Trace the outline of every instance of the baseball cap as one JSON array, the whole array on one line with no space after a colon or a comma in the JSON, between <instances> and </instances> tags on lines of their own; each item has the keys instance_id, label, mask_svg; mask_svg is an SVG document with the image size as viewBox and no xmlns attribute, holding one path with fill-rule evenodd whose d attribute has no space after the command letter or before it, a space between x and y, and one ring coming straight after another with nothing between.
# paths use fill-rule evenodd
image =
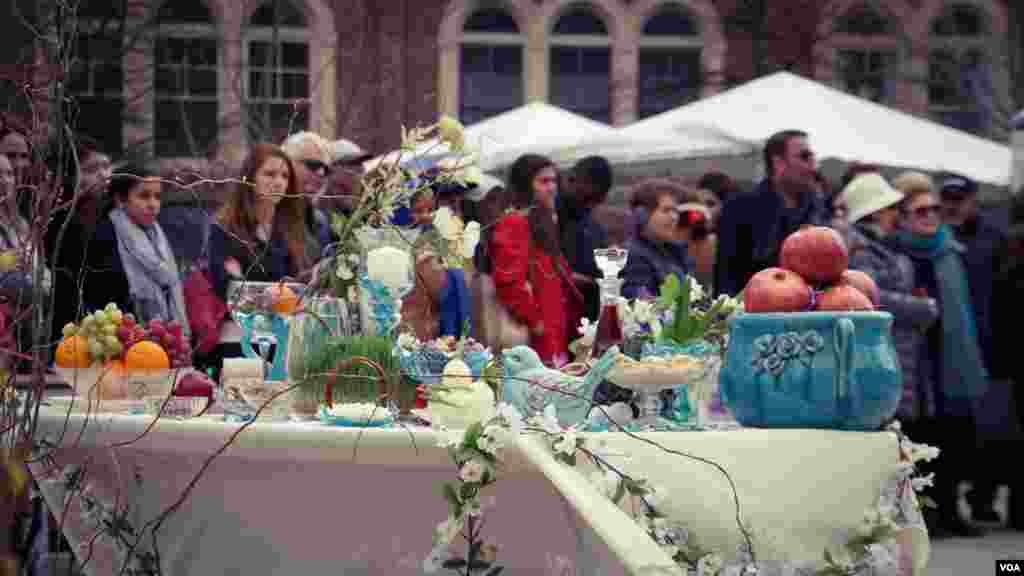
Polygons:
<instances>
[{"instance_id":1,"label":"baseball cap","mask_svg":"<svg viewBox=\"0 0 1024 576\"><path fill-rule=\"evenodd\" d=\"M977 191L977 184L972 180L966 177L958 175L950 175L942 180L940 191L941 196L946 197L961 198L975 194Z\"/></svg>"}]
</instances>

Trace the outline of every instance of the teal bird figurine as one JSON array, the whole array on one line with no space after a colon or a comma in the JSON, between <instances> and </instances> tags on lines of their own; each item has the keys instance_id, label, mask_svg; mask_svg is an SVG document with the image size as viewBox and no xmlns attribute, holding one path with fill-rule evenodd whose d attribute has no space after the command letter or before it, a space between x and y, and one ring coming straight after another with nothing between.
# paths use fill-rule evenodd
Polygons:
<instances>
[{"instance_id":1,"label":"teal bird figurine","mask_svg":"<svg viewBox=\"0 0 1024 576\"><path fill-rule=\"evenodd\" d=\"M502 356L505 372L502 400L515 406L526 418L543 415L546 406L551 405L555 407L559 423L564 427L584 428L591 408L594 391L603 380L608 372L616 363L619 352L618 347L612 347L597 361L583 377L577 377L544 366L536 352L528 346L517 346L503 351Z\"/></svg>"}]
</instances>

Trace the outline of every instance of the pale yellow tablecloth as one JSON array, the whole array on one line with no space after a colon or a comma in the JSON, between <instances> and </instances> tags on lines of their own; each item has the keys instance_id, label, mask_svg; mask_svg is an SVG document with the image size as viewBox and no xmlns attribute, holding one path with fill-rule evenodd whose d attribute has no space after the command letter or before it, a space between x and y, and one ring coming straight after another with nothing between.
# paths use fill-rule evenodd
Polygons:
<instances>
[{"instance_id":1,"label":"pale yellow tablecloth","mask_svg":"<svg viewBox=\"0 0 1024 576\"><path fill-rule=\"evenodd\" d=\"M241 573L246 574L400 574L420 574L419 561L429 552L431 529L446 516L439 484L453 475L450 461L431 430L340 429L311 424L257 424L248 428L210 469L189 500L164 531L162 556L171 574ZM897 463L896 439L892 434L791 430L738 430L725 432L654 433L641 435L665 446L720 462L736 481L744 521L754 530L759 557L780 559L819 559L835 528L853 528L878 497L879 488ZM487 522L502 549L499 558L511 573L556 574L566 564L585 574L651 574L651 567L664 568L669 559L630 519L582 478L587 469L572 470L554 461L540 438L526 437L505 452L504 478L492 488L498 504ZM138 439L151 419L140 416L95 415L87 424L82 416L44 408L39 431L69 447L58 458L68 463L90 458L107 493L119 493L138 509L135 520L140 526L173 501L208 456L240 425L209 420L161 421L141 439L112 451L109 446ZM731 557L740 541L725 477L710 467L675 456L618 433L588 434L592 446L599 439L607 458L634 474L640 473L671 490L668 512L691 527L701 543ZM138 465L144 483L134 487L127 472ZM52 507L60 507L61 496L51 490L47 497ZM122 473L114 472L111 454L115 454Z\"/></svg>"}]
</instances>

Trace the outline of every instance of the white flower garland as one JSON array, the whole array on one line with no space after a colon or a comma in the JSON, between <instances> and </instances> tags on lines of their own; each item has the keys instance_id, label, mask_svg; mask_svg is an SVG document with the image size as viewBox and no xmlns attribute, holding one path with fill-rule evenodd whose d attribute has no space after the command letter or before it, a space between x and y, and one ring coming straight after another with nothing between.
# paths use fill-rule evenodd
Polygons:
<instances>
[{"instance_id":1,"label":"white flower garland","mask_svg":"<svg viewBox=\"0 0 1024 576\"><path fill-rule=\"evenodd\" d=\"M784 562L755 560L753 552L746 544L740 546L734 559L727 560L718 552L702 548L687 526L669 519L658 510L669 494L663 487L653 485L644 478L627 474L608 463L588 446L577 430L560 426L553 406L547 407L542 416L532 418L525 424L515 408L503 403L494 419L471 428L461 438L442 430L442 445L450 450L459 469L458 480L462 485L446 492L451 508L450 516L435 528L434 548L424 563L425 571L432 572L443 567L465 574L497 574L501 568L493 565L494 556L489 554L483 562L478 561L484 545L473 541L480 535L464 532L468 522L484 513L478 498L478 490L495 482L494 470L500 458L500 451L514 435L528 431L545 435L554 457L568 466L575 466L580 453L588 455L598 468L587 476L598 492L619 505L627 494L640 500L641 512L633 514L634 520L653 540L689 574L700 576L756 576L763 573L823 576L898 576L900 572L896 537L902 528L924 526L916 493L933 484L934 475L919 476L915 465L934 459L940 453L937 448L912 442L903 433L897 421L887 429L898 436L900 460L891 477L882 484L877 504L866 511L861 525L842 538L842 543L824 550L824 567L816 567L816 562ZM450 545L460 532L470 541L470 559L445 557ZM469 498L459 500L461 494L468 494Z\"/></svg>"}]
</instances>

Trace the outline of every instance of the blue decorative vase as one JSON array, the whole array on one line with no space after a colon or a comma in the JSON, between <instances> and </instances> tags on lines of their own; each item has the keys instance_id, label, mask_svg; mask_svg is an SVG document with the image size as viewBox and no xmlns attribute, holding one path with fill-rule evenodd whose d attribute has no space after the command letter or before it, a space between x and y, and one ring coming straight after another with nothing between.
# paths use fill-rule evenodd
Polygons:
<instances>
[{"instance_id":1,"label":"blue decorative vase","mask_svg":"<svg viewBox=\"0 0 1024 576\"><path fill-rule=\"evenodd\" d=\"M867 431L879 429L896 411L902 394L902 374L891 336L892 315L884 312L807 312L798 313L738 314L730 320L729 345L720 375L720 389L723 400L738 422L745 426L771 428L811 428Z\"/></svg>"},{"instance_id":2,"label":"blue decorative vase","mask_svg":"<svg viewBox=\"0 0 1024 576\"><path fill-rule=\"evenodd\" d=\"M265 313L256 313L250 314L238 313L236 317L242 329L242 335L240 343L244 356L251 358L261 358L267 363L266 380L273 381L282 381L287 379L287 371L286 367L288 355L289 327L288 321L283 317L277 314ZM273 358L267 358L265 354L273 348Z\"/></svg>"},{"instance_id":3,"label":"blue decorative vase","mask_svg":"<svg viewBox=\"0 0 1024 576\"><path fill-rule=\"evenodd\" d=\"M364 273L359 275L359 284L368 296L369 310L373 326L373 334L385 336L392 336L400 320L397 298L379 281L371 279Z\"/></svg>"}]
</instances>

